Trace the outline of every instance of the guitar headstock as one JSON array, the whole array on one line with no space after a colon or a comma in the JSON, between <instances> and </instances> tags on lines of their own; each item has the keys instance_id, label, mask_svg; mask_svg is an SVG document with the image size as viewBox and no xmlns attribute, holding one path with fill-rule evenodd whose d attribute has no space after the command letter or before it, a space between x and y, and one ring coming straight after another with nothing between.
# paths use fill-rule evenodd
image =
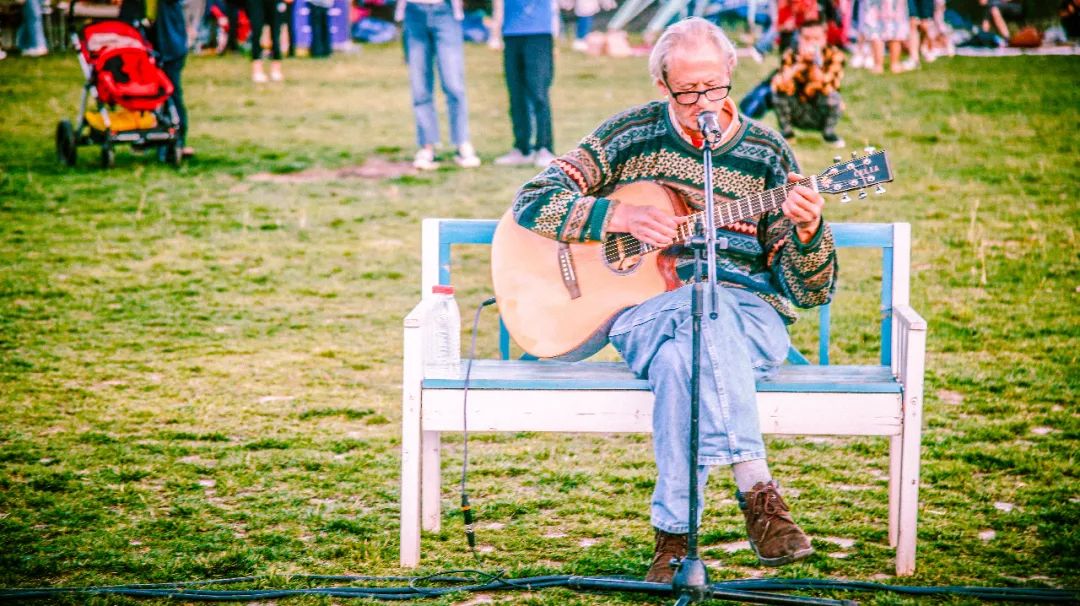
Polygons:
<instances>
[{"instance_id":1,"label":"guitar headstock","mask_svg":"<svg viewBox=\"0 0 1080 606\"><path fill-rule=\"evenodd\" d=\"M845 203L851 199L845 192L877 185L875 193L880 194L885 193L882 183L890 182L894 179L885 150L873 151L873 148L866 148L866 154L860 157L853 151L851 159L841 162L839 156L833 160L837 162L819 174L817 178L819 191L824 194L844 194L840 200ZM859 199L867 197L866 191L860 191Z\"/></svg>"}]
</instances>

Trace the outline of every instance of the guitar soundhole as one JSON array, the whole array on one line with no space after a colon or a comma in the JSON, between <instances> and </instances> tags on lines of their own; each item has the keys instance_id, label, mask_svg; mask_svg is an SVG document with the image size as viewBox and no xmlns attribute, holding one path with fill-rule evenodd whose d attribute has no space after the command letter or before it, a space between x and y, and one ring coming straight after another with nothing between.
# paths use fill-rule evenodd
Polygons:
<instances>
[{"instance_id":1,"label":"guitar soundhole","mask_svg":"<svg viewBox=\"0 0 1080 606\"><path fill-rule=\"evenodd\" d=\"M643 253L641 242L621 236L609 236L601 247L604 264L608 269L617 274L629 274L636 270L640 264Z\"/></svg>"}]
</instances>

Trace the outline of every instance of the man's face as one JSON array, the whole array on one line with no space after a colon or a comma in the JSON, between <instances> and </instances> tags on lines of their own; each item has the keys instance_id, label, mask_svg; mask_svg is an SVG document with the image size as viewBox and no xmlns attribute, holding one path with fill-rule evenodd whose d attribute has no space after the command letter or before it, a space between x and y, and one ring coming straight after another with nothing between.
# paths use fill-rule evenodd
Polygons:
<instances>
[{"instance_id":1,"label":"man's face","mask_svg":"<svg viewBox=\"0 0 1080 606\"><path fill-rule=\"evenodd\" d=\"M813 60L825 47L827 42L826 32L824 26L811 26L799 30L799 53L804 59Z\"/></svg>"},{"instance_id":2,"label":"man's face","mask_svg":"<svg viewBox=\"0 0 1080 606\"><path fill-rule=\"evenodd\" d=\"M673 98L671 93L694 91L700 92L718 87L731 86L731 76L726 58L716 45L708 41L695 42L673 49L667 60L666 69L666 84L662 81L656 83L662 94L668 97L677 121L686 131L700 135L697 123L697 116L704 111L712 111L720 115L725 100L711 101L702 93L692 105L683 105Z\"/></svg>"}]
</instances>

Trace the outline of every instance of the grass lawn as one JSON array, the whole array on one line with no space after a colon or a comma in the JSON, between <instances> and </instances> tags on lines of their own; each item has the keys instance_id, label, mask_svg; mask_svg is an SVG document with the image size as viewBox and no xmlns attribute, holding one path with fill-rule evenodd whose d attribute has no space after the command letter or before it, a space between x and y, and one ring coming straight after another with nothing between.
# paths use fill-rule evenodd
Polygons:
<instances>
[{"instance_id":1,"label":"grass lawn","mask_svg":"<svg viewBox=\"0 0 1080 606\"><path fill-rule=\"evenodd\" d=\"M329 574L412 574L397 568L401 319L419 298L419 234L424 216L497 218L531 170L495 168L490 161L511 145L500 57L477 46L467 49L471 130L485 166L376 180L334 177L293 183L252 177L355 166L370 158L408 161L414 148L411 109L400 47L386 45L323 61L287 60L287 83L254 87L244 58L190 57L184 81L197 157L178 171L121 148L114 170L99 169L97 148L82 148L75 169L56 163L52 139L56 121L76 112L82 78L74 55L0 61L0 582L0 587L158 582L250 575ZM1080 60L1074 57L947 58L900 77L849 73L841 133L852 147L871 144L888 149L897 179L887 194L827 209L836 221L907 221L913 224L913 305L930 323L917 574L904 584L1080 586L1080 538L1078 310L1080 306L1080 202ZM455 504L462 440L446 435L443 532L425 537L422 572L476 567L515 574L644 574L652 549L647 507L654 471L647 435L559 436L524 434L471 436L469 490L479 518L480 565L467 552ZM703 530L704 553L716 580L768 575L895 581L886 528L886 439L769 438L770 459L799 521L815 538L818 555L777 571L757 567L752 553L733 544L745 539L729 473L714 473ZM553 93L557 151L564 150L614 111L655 97L643 59L587 59L562 48ZM833 363L875 360L877 327L871 259L842 257ZM658 602L640 597L581 595L557 590L491 597L514 604L629 604ZM489 294L486 248L462 257L473 278L458 285L466 324L474 304ZM825 167L835 152L811 133L801 133L794 146L807 171ZM747 62L737 69L737 98L765 75L766 67ZM878 605L910 602L888 594L851 596ZM812 318L793 327L797 343L808 343L814 328ZM482 354L495 354L491 316L483 327ZM330 604L330 598L302 598L288 603ZM476 603L461 595L434 603Z\"/></svg>"}]
</instances>

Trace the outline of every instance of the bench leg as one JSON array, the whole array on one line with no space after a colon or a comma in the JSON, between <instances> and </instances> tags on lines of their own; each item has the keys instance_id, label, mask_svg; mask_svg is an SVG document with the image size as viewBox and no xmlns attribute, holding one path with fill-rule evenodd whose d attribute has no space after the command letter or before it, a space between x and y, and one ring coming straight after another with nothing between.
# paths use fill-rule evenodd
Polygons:
<instances>
[{"instance_id":1,"label":"bench leg","mask_svg":"<svg viewBox=\"0 0 1080 606\"><path fill-rule=\"evenodd\" d=\"M896 576L907 576L915 573L915 564L920 466L921 428L921 389L919 393L906 395L904 408L905 414L901 462L899 521L896 560Z\"/></svg>"},{"instance_id":2,"label":"bench leg","mask_svg":"<svg viewBox=\"0 0 1080 606\"><path fill-rule=\"evenodd\" d=\"M901 436L889 436L889 468L888 491L888 538L889 546L894 548L897 546L899 522L901 475L901 466L902 440Z\"/></svg>"},{"instance_id":3,"label":"bench leg","mask_svg":"<svg viewBox=\"0 0 1080 606\"><path fill-rule=\"evenodd\" d=\"M407 414L403 421L403 430L401 454L402 466L400 496L401 500L400 539L400 565L405 568L412 568L419 565L420 551L421 459L418 418L414 421L415 425L410 428Z\"/></svg>"},{"instance_id":4,"label":"bench leg","mask_svg":"<svg viewBox=\"0 0 1080 606\"><path fill-rule=\"evenodd\" d=\"M440 531L441 519L441 473L440 450L441 443L440 432L432 431L423 431L421 435L421 451L422 455L421 474L421 520L423 530L435 532Z\"/></svg>"}]
</instances>

